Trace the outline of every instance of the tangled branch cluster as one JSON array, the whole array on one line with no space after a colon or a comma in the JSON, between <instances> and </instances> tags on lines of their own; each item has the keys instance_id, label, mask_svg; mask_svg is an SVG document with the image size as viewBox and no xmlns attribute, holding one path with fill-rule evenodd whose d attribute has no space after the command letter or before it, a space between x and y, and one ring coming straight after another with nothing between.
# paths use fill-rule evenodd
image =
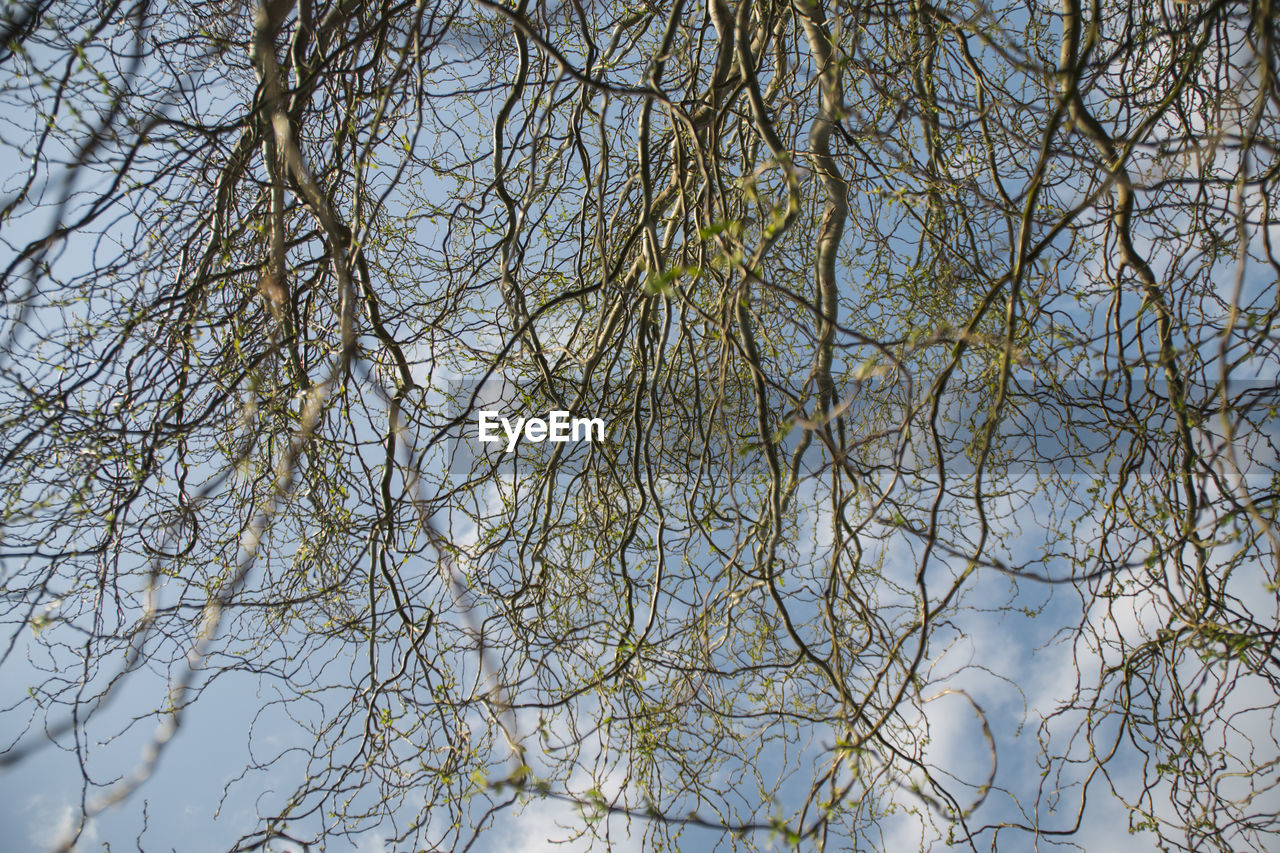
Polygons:
<instances>
[{"instance_id":1,"label":"tangled branch cluster","mask_svg":"<svg viewBox=\"0 0 1280 853\"><path fill-rule=\"evenodd\" d=\"M319 0L100 3L35 1L8 5L0 19L0 139L23 171L3 184L0 263L5 315L0 367L0 564L5 682L30 688L5 699L2 767L14 774L53 751L70 755L82 786L67 850L108 807L133 808L194 706L219 703L220 684L251 683L277 734L254 742L225 796L289 782L229 849L333 844L378 829L406 849L468 849L511 813L568 803L569 833L605 845L626 835L656 849L691 833L733 850L782 843L875 850L904 810L919 817L921 845L1075 844L1100 800L1124 802L1132 828L1178 849L1268 849L1278 832L1277 461L1273 436L1277 360L1277 12L1267 0L839 3L829 0L355 2ZM995 625L1062 667L1063 690L1021 714L1035 750L997 724L978 683L994 674L1028 697L1026 679L952 654ZM479 452L470 437L495 388L513 413L563 410L606 419L608 441ZM972 730L965 761L929 748L958 719ZM100 770L141 737L144 757L124 773Z\"/></svg>"}]
</instances>

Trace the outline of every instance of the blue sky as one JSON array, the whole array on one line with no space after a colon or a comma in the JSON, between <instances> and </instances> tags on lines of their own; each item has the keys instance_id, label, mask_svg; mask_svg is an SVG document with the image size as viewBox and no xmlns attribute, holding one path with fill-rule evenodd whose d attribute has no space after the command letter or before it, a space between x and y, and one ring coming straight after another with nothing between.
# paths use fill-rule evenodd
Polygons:
<instances>
[{"instance_id":1,"label":"blue sky","mask_svg":"<svg viewBox=\"0 0 1280 853\"><path fill-rule=\"evenodd\" d=\"M753 437L749 372L719 369L715 327L686 306L713 298L711 280L681 282L688 300L647 296L613 315L634 334L620 360L603 362L583 405L613 405L611 472L584 448L562 448L564 465L545 481L546 444L468 485L451 441L424 447L459 410L445 396L460 364L491 359L513 332L496 249L457 302L427 299L451 273L441 259L489 245L506 215L494 201L447 239L438 220L465 192L430 174L388 208L407 223L378 249L375 284L416 309L391 322L397 338L438 323L444 343L423 333L412 349L415 421L398 439L387 484L410 522L381 553L375 546L389 396L386 373L363 362L343 380L344 410L327 420L349 456L306 458L308 472L345 477L341 499L303 478L261 545L248 536L253 514L209 517L234 520L184 573L147 580L140 546L111 567L125 581L113 607L92 598L90 558L42 591L0 672L3 728L39 739L44 709L31 709L27 688L47 678L90 695L115 677L128 645L117 641L86 672L72 668L86 626L110 635L142 617L149 592L169 614L138 666L78 734L92 782L89 804L147 763L171 688L200 629L201 601L252 551L243 608L229 611L192 684L198 694L150 775L124 803L93 816L77 848L222 850L317 779L354 788L307 801L294 829L303 836L332 830L339 805L354 815L350 843L370 852L425 820L418 842L467 839L472 825L487 820L473 851L648 849L643 818L606 817L607 840L578 836L584 809L561 799L532 797L484 817L508 793L483 788L520 764L557 794L643 806L643 777L667 789L669 809L734 820L792 817L840 751L834 719L761 722L754 713L832 700L812 666L752 665L793 652L758 573L768 493L764 448ZM1102 774L1089 759L1116 731L1104 714L1089 728L1079 710L1104 672L1099 703L1115 711L1115 668L1153 637L1192 630L1185 544L1157 553L1152 509L1169 461L1149 454L1119 487L1101 488L1081 472L1102 461L1097 443L1074 470L1023 461L988 473L986 562L968 563L980 533L968 464L955 464L938 506L945 540L927 559L920 534L937 488L919 419L905 458L925 463L917 475L872 468L834 517L829 450L812 443L781 526L786 600L808 642L824 649L822 587L832 577L874 594L874 609L912 651L920 598L940 611L906 702L865 756L836 770L865 849L946 849L949 829L933 784L890 752L914 750L956 797L971 827L1016 820L1061 829L1088 803L1074 843L1087 850L1155 850L1150 833L1130 834L1131 802L1150 778L1156 802L1178 794L1150 744L1121 740ZM851 202L857 216L878 216L889 238L873 247L850 229L840 267L841 315L879 337L948 335L1008 263L1003 216L979 208L964 212L982 238L953 271L919 262L923 177L909 168L922 154L885 139L882 163L857 159L866 192ZM1138 288L1123 290L1101 208L1093 223L1051 239L1024 292L1023 316L1053 316L1052 358L1030 346L1015 372L1023 415L1052 438L1062 437L1059 416L1033 388L1054 375L1077 384L1126 375L1108 331L1118 320L1131 353L1155 343L1155 317ZM189 212L179 207L149 236L121 206L105 235L73 234L55 253L25 331L16 297L6 303L9 336L24 351L4 364L4 403L18 407L27 386L58 383L59 360L103 355L108 338L74 345L76 325L159 291L169 266L127 268L96 279L93 265L142 235L164 246ZM1164 280L1182 282L1181 356L1205 356L1191 384L1202 389L1219 378L1218 345L1243 346L1223 333L1225 303L1269 311L1276 291L1259 230L1245 231L1243 267L1177 242L1197 227L1187 216L1154 217L1139 223L1136 244ZM64 840L80 810L81 773L67 732L0 777L0 817L13 847L48 846ZM1229 759L1275 753L1269 683L1191 643L1149 672L1212 693L1222 673L1239 675L1231 696L1202 717L1199 734ZM511 276L527 273L540 300L579 275L572 215L596 201L567 144L543 155L573 192L524 207ZM853 430L886 425L923 400L950 347L923 347L903 360L922 377L910 393L890 364L865 362L873 348L851 343L834 359ZM761 286L753 291L762 342L780 375L773 413L806 388L812 317ZM478 105L452 106L422 148L456 166L474 159L474 181L488 177L488 128L505 90L495 83ZM70 500L100 465L124 467L130 444L105 434L11 491L40 512L38 497ZM561 304L539 329L564 393L572 393L595 334L592 297ZM981 328L944 412L956 446L980 427L994 351ZM1209 550L1224 587L1265 625L1277 615L1262 543L1225 573L1234 545L1225 538ZM224 446L186 473L220 497L246 494L277 457L268 451L235 471ZM626 166L639 137L633 109L587 98L599 110L599 145ZM428 764L475 746L461 766L484 777L448 803L426 802ZM1131 160L1135 174L1189 172L1203 156L1230 175L1239 159L1228 148L1177 156L1140 149ZM365 578L390 578L408 601L402 625L385 586L373 591L385 643L363 643ZM1276 459L1268 435L1240 436L1235 450L1259 496ZM1046 206L1080 202L1096 177L1063 155ZM332 583L342 591L278 620L248 606L311 587ZM684 410L701 380L725 394L707 444ZM201 90L195 104L234 115L245 65ZM599 687L538 713L572 684L614 667L640 633L649 645ZM856 570L830 571L836 522L864 530ZM4 224L4 260L48 226L39 206ZM165 459L157 468L170 477L133 510L143 526L171 508L179 489ZM1029 90L1044 81L978 44L981 67ZM14 106L23 90L10 86L5 145L18 150L37 121ZM1095 546L1126 568L1109 577L1048 585L1018 572L1065 579L1098 563ZM78 401L106 409L131 376L114 367ZM487 82L462 43L436 83ZM764 197L782 198L781 168L735 164ZM857 690L876 678L882 647L846 658ZM85 540L106 526L80 517L81 525L52 526L42 545ZM668 701L651 728L593 722L651 711L644 690ZM1222 185L1202 205L1218 212L1264 200ZM1277 375L1267 349L1231 375L1246 382ZM1096 420L1088 437L1123 455L1131 437ZM899 448L891 434L848 447L883 463ZM1135 360L1142 404L1161 388L1152 360ZM245 391L243 404L301 413L304 394L283 402ZM1221 502L1194 523L1209 536L1232 529ZM641 424L657 474L642 473L629 418ZM535 171L511 148L511 185L533 188ZM662 358L638 367L648 334L672 336ZM692 826L681 837L690 850L732 840ZM1232 764L1219 784L1237 798L1272 778L1231 779ZM542 122L543 102L517 105L511 126ZM848 88L851 106L881 97L862 76ZM776 447L787 455L808 435L794 422ZM1247 808L1280 812L1280 797L1266 789ZM1025 185L1032 163L1011 159L1007 181ZM897 689L902 667L891 661L877 698ZM443 561L426 528L436 525L455 552ZM293 246L290 257L315 262L318 239ZM723 765L714 737L746 746ZM1031 836L1005 829L999 843L1025 850ZM860 601L843 600L838 622L856 624ZM522 540L541 524L551 529L546 548ZM995 192L975 165L971 197ZM785 281L789 258L775 257L764 272ZM131 343L130 356L161 359L159 348ZM5 557L6 583L32 565ZM883 115L854 117L915 136ZM690 660L714 665L718 674L690 677ZM1223 486L1202 475L1197 485L1211 501ZM1166 738L1163 718L1133 735ZM1143 414L1169 430L1167 405ZM625 210L635 187L610 185ZM37 193L47 205L60 188L53 178ZM361 764L371 748L386 762L372 771ZM744 220L748 239L762 238L764 223ZM620 534L615 521L631 511L639 523ZM1005 118L1037 122L1045 115L1026 109ZM62 285L88 295L59 305ZM1100 92L1087 102L1102 115L1111 107ZM380 345L366 328L360 343L372 354ZM537 413L547 398L510 403ZM998 761L989 791L990 734ZM414 645L431 625L429 654ZM733 713L700 714L704 701ZM782 845L761 831L752 843Z\"/></svg>"}]
</instances>

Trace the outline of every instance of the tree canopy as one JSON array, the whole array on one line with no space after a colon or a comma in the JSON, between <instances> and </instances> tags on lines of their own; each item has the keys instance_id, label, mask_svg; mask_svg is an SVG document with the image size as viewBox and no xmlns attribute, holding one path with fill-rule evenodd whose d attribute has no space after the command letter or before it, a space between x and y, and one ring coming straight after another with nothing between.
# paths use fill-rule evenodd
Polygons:
<instances>
[{"instance_id":1,"label":"tree canopy","mask_svg":"<svg viewBox=\"0 0 1280 853\"><path fill-rule=\"evenodd\" d=\"M152 800L167 750L201 734L200 709L258 702L223 799L249 796L251 820L195 818L225 850L336 849L374 836L394 850L485 850L496 827L549 810L580 847L882 849L1096 847L1098 822L1162 849L1272 850L1280 827L1277 383L1280 15L1268 0L852 3L816 0L93 2L9 2L0 15L0 141L13 168L0 189L0 559L5 773L12 779L55 757L80 784L73 818L53 846L87 849L106 814L134 814L138 847L171 846ZM606 421L605 441L501 447L475 441L479 411L526 416L562 411Z\"/></svg>"}]
</instances>

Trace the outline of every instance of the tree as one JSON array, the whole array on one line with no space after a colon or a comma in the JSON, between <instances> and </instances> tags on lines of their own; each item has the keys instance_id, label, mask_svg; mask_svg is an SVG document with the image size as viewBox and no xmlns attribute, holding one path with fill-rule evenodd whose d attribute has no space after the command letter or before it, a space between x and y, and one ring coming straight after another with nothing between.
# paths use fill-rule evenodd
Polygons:
<instances>
[{"instance_id":1,"label":"tree","mask_svg":"<svg viewBox=\"0 0 1280 853\"><path fill-rule=\"evenodd\" d=\"M13 773L57 749L72 754L85 791L65 849L109 806L138 809L140 789L195 706L218 703L219 684L253 678L263 709L304 746L259 744L230 792L288 776L290 794L257 798L257 825L229 846L330 845L378 829L410 849L464 849L506 814L563 802L583 837L754 849L772 843L874 850L909 809L925 847L1083 843L1108 800L1124 803L1132 828L1174 849L1266 849L1276 832L1277 586L1275 411L1277 22L1267 2L838 4L822 0L638 3L176 2L16 4L4 11L5 143L24 166L3 199L5 330L1 400L5 665L27 689L5 703L12 737L0 760ZM568 411L608 422L605 443L524 444L505 456L474 442L477 413L495 393L514 415ZM996 677L1029 697L1028 663L963 658L998 632L1070 667L1068 688L1017 712L988 702ZM130 746L151 725L142 762L120 775L110 743ZM1036 730L1034 755L1013 728Z\"/></svg>"}]
</instances>

